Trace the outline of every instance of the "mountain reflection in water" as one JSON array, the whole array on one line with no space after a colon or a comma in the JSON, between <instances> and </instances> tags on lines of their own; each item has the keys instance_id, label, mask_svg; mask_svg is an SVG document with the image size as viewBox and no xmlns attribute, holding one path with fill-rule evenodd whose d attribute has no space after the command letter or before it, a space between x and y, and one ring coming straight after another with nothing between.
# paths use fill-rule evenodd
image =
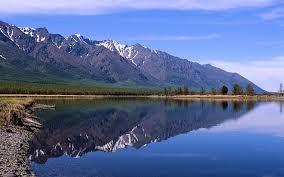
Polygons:
<instances>
[{"instance_id":1,"label":"mountain reflection in water","mask_svg":"<svg viewBox=\"0 0 284 177\"><path fill-rule=\"evenodd\" d=\"M44 127L35 137L31 144L30 155L30 159L37 163L45 163L48 158L61 156L65 154L74 157L79 157L91 151L96 151L113 152L128 146L139 148L152 142L159 142L174 136L202 128L209 128L231 119L237 119L251 110L260 103L251 101L247 102L233 101L187 101L132 99L102 99L98 100L65 100L39 101L49 104L55 104L57 107L56 111L42 111L37 114L43 119Z\"/></svg>"}]
</instances>

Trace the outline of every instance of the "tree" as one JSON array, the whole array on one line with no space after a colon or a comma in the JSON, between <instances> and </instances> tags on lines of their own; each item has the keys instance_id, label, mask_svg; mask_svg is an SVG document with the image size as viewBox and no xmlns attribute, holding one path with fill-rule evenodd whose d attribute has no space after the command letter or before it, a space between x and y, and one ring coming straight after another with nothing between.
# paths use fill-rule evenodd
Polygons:
<instances>
[{"instance_id":1,"label":"tree","mask_svg":"<svg viewBox=\"0 0 284 177\"><path fill-rule=\"evenodd\" d=\"M172 88L170 87L169 86L168 90L167 90L169 95L170 95L174 94L172 92Z\"/></svg>"},{"instance_id":2,"label":"tree","mask_svg":"<svg viewBox=\"0 0 284 177\"><path fill-rule=\"evenodd\" d=\"M178 87L177 90L177 95L182 95L183 92L182 87Z\"/></svg>"},{"instance_id":3,"label":"tree","mask_svg":"<svg viewBox=\"0 0 284 177\"><path fill-rule=\"evenodd\" d=\"M189 94L189 90L188 87L184 86L183 89L183 93L184 95L188 95Z\"/></svg>"},{"instance_id":4,"label":"tree","mask_svg":"<svg viewBox=\"0 0 284 177\"><path fill-rule=\"evenodd\" d=\"M237 84L234 84L232 90L232 94L235 95L242 95L243 93L243 89L241 88L242 87Z\"/></svg>"},{"instance_id":5,"label":"tree","mask_svg":"<svg viewBox=\"0 0 284 177\"><path fill-rule=\"evenodd\" d=\"M202 87L200 91L200 94L203 95L205 94L205 89Z\"/></svg>"},{"instance_id":6,"label":"tree","mask_svg":"<svg viewBox=\"0 0 284 177\"><path fill-rule=\"evenodd\" d=\"M252 96L256 94L254 89L252 85L250 84L248 84L246 88L246 94Z\"/></svg>"},{"instance_id":7,"label":"tree","mask_svg":"<svg viewBox=\"0 0 284 177\"><path fill-rule=\"evenodd\" d=\"M216 95L217 93L216 88L211 88L211 93L212 95Z\"/></svg>"},{"instance_id":8,"label":"tree","mask_svg":"<svg viewBox=\"0 0 284 177\"><path fill-rule=\"evenodd\" d=\"M168 95L169 93L167 89L168 88L164 88L164 95Z\"/></svg>"},{"instance_id":9,"label":"tree","mask_svg":"<svg viewBox=\"0 0 284 177\"><path fill-rule=\"evenodd\" d=\"M224 85L223 87L222 85L221 91L222 96L223 95L227 95L228 93L228 87Z\"/></svg>"}]
</instances>

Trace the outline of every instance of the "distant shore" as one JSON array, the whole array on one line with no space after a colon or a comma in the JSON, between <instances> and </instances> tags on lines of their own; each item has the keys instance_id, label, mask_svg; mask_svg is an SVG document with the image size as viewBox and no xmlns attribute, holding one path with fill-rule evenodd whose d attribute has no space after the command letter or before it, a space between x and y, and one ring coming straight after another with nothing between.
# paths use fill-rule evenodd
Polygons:
<instances>
[{"instance_id":1,"label":"distant shore","mask_svg":"<svg viewBox=\"0 0 284 177\"><path fill-rule=\"evenodd\" d=\"M177 99L181 99L188 100L186 99L193 100L235 100L244 101L248 100L259 101L284 101L284 96L270 95L256 95L252 96L246 95L179 95L177 96L173 96L167 97L165 98Z\"/></svg>"},{"instance_id":2,"label":"distant shore","mask_svg":"<svg viewBox=\"0 0 284 177\"><path fill-rule=\"evenodd\" d=\"M284 101L284 96L276 95L256 95L252 96L246 95L209 95L211 94L203 95L49 95L27 94L0 94L0 98L22 98L43 99L88 99L109 98L150 98L169 99L190 100L242 100L246 101L244 100L275 101Z\"/></svg>"}]
</instances>

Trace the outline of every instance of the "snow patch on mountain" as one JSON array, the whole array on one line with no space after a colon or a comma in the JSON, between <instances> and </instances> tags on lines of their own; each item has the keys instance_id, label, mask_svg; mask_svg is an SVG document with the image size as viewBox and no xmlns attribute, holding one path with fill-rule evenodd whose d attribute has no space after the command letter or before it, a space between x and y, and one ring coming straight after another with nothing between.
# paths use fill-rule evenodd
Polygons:
<instances>
[{"instance_id":1,"label":"snow patch on mountain","mask_svg":"<svg viewBox=\"0 0 284 177\"><path fill-rule=\"evenodd\" d=\"M68 36L67 39L68 41L68 39L75 43L82 43L87 44L87 42L86 42L84 37L80 34L73 34L75 35Z\"/></svg>"},{"instance_id":2,"label":"snow patch on mountain","mask_svg":"<svg viewBox=\"0 0 284 177\"><path fill-rule=\"evenodd\" d=\"M3 30L0 26L0 29L1 33L11 40L12 41L14 42L13 36L14 32L13 29L8 26L5 26L6 30L6 32L4 28Z\"/></svg>"},{"instance_id":3,"label":"snow patch on mountain","mask_svg":"<svg viewBox=\"0 0 284 177\"><path fill-rule=\"evenodd\" d=\"M75 41L73 42L78 42L76 38L72 35L73 36L68 37L68 39L71 38L71 40Z\"/></svg>"},{"instance_id":4,"label":"snow patch on mountain","mask_svg":"<svg viewBox=\"0 0 284 177\"><path fill-rule=\"evenodd\" d=\"M135 47L131 46L128 46L124 44L120 44L120 43L114 40L106 40L96 44L99 46L103 46L108 49L114 52L118 52L119 54L120 55L125 58L130 60L136 67L138 65L134 62L134 58L138 55L138 51L133 48Z\"/></svg>"},{"instance_id":5,"label":"snow patch on mountain","mask_svg":"<svg viewBox=\"0 0 284 177\"><path fill-rule=\"evenodd\" d=\"M138 127L136 125L130 132L120 136L116 141L112 140L106 144L102 146L96 146L96 149L106 152L114 152L120 149L124 148L128 146L133 146L137 141L138 143L139 139L135 132L136 131Z\"/></svg>"},{"instance_id":6,"label":"snow patch on mountain","mask_svg":"<svg viewBox=\"0 0 284 177\"><path fill-rule=\"evenodd\" d=\"M99 46L103 46L110 50L114 52L115 51L119 52L121 55L127 47L127 45L121 44L116 41L112 40L106 40L104 41L103 41L97 44Z\"/></svg>"},{"instance_id":7,"label":"snow patch on mountain","mask_svg":"<svg viewBox=\"0 0 284 177\"><path fill-rule=\"evenodd\" d=\"M7 28L7 33L9 37L10 40L14 42L13 36L14 32L13 29L12 29L8 27Z\"/></svg>"},{"instance_id":8,"label":"snow patch on mountain","mask_svg":"<svg viewBox=\"0 0 284 177\"><path fill-rule=\"evenodd\" d=\"M22 27L18 29L22 30L21 31L27 35L32 36L30 37L34 37L34 33L35 29L34 28L26 27Z\"/></svg>"},{"instance_id":9,"label":"snow patch on mountain","mask_svg":"<svg viewBox=\"0 0 284 177\"><path fill-rule=\"evenodd\" d=\"M135 134L131 133L127 133L119 137L118 140L114 142L113 140L106 144L102 146L97 146L96 149L106 152L114 152L120 149L124 148L128 146L133 146L134 143L138 141L138 139Z\"/></svg>"},{"instance_id":10,"label":"snow patch on mountain","mask_svg":"<svg viewBox=\"0 0 284 177\"><path fill-rule=\"evenodd\" d=\"M3 58L1 59L7 60L5 56L4 58L4 56L0 54L0 58Z\"/></svg>"},{"instance_id":11,"label":"snow patch on mountain","mask_svg":"<svg viewBox=\"0 0 284 177\"><path fill-rule=\"evenodd\" d=\"M7 36L4 32L2 28L0 28L0 32L5 36L7 37Z\"/></svg>"},{"instance_id":12,"label":"snow patch on mountain","mask_svg":"<svg viewBox=\"0 0 284 177\"><path fill-rule=\"evenodd\" d=\"M38 34L37 33L36 29L27 27L24 27L20 28L21 31L27 35L29 35L31 37L35 38L36 42L42 42L46 40L46 37L41 36Z\"/></svg>"},{"instance_id":13,"label":"snow patch on mountain","mask_svg":"<svg viewBox=\"0 0 284 177\"><path fill-rule=\"evenodd\" d=\"M149 49L148 47L143 46L139 44L137 44L130 46L123 44L120 43L114 40L104 40L106 41L102 41L96 45L101 46L103 46L108 49L114 52L116 52L121 56L129 60L136 66L138 66L136 62L135 63L135 58L139 56L149 53L154 53L159 56L160 52L161 51ZM146 63L145 62L144 60L142 64Z\"/></svg>"},{"instance_id":14,"label":"snow patch on mountain","mask_svg":"<svg viewBox=\"0 0 284 177\"><path fill-rule=\"evenodd\" d=\"M79 39L81 36L81 34L75 34L75 37L76 35Z\"/></svg>"}]
</instances>

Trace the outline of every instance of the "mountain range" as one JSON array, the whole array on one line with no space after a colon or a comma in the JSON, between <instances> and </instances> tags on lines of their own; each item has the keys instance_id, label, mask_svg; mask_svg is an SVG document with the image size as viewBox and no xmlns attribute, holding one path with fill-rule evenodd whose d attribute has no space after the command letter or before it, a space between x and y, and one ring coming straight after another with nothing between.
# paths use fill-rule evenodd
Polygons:
<instances>
[{"instance_id":1,"label":"mountain range","mask_svg":"<svg viewBox=\"0 0 284 177\"><path fill-rule=\"evenodd\" d=\"M235 82L244 88L250 83L258 93L265 92L262 89L237 73L230 73L208 64L204 65L174 56L162 51L154 50L138 44L128 46L113 40L98 41L89 39L79 34L76 34L66 37L59 34L50 34L46 28L22 28L0 21L0 80L5 81L18 81L42 83L79 83L83 82L90 83L105 83L117 85L154 87L169 87L186 86L192 89L198 90L203 88L208 90L212 88L219 88L223 85L227 85L230 89Z\"/></svg>"}]
</instances>

